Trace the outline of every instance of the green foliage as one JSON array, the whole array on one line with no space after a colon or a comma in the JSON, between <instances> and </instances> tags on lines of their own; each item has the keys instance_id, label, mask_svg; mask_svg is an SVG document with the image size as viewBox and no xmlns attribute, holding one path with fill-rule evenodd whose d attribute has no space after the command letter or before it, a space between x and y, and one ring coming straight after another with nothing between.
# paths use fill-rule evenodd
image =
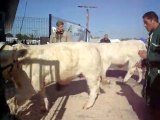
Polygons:
<instances>
[{"instance_id":1,"label":"green foliage","mask_svg":"<svg viewBox=\"0 0 160 120\"><path fill-rule=\"evenodd\" d=\"M16 33L16 38L18 38L18 40L26 40L30 38L27 36L28 35L18 33L17 35Z\"/></svg>"},{"instance_id":2,"label":"green foliage","mask_svg":"<svg viewBox=\"0 0 160 120\"><path fill-rule=\"evenodd\" d=\"M35 35L31 34L29 35L19 33L17 35L16 33L16 38L18 38L18 40L26 40L30 39L31 40L35 39L39 39L37 36L37 38L33 36Z\"/></svg>"},{"instance_id":3,"label":"green foliage","mask_svg":"<svg viewBox=\"0 0 160 120\"><path fill-rule=\"evenodd\" d=\"M6 33L6 37L13 37L13 34L9 33Z\"/></svg>"},{"instance_id":4,"label":"green foliage","mask_svg":"<svg viewBox=\"0 0 160 120\"><path fill-rule=\"evenodd\" d=\"M18 40L22 40L23 39L23 35L21 34L16 34L16 38L18 38Z\"/></svg>"}]
</instances>

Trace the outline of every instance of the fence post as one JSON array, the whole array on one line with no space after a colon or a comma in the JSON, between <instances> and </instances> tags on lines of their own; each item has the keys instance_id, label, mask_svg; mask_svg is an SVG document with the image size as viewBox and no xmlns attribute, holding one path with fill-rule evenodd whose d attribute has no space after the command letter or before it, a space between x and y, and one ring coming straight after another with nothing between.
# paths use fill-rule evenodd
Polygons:
<instances>
[{"instance_id":1,"label":"fence post","mask_svg":"<svg viewBox=\"0 0 160 120\"><path fill-rule=\"evenodd\" d=\"M89 38L90 40L89 36L90 32L86 27L86 32L85 41L88 42L89 42Z\"/></svg>"},{"instance_id":2,"label":"fence post","mask_svg":"<svg viewBox=\"0 0 160 120\"><path fill-rule=\"evenodd\" d=\"M86 27L86 29L85 40L87 42L88 42L87 38L88 36L88 32Z\"/></svg>"},{"instance_id":3,"label":"fence post","mask_svg":"<svg viewBox=\"0 0 160 120\"><path fill-rule=\"evenodd\" d=\"M49 14L49 39L52 31L52 14Z\"/></svg>"}]
</instances>

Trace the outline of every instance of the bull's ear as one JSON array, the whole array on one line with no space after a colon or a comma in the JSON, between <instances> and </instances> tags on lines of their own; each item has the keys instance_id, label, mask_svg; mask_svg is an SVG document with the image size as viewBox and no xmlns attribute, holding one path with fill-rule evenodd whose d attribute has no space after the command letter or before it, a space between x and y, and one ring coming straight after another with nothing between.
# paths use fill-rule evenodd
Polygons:
<instances>
[{"instance_id":1,"label":"bull's ear","mask_svg":"<svg viewBox=\"0 0 160 120\"><path fill-rule=\"evenodd\" d=\"M18 50L17 53L17 58L22 57L23 57L28 53L27 49L20 49L22 50Z\"/></svg>"}]
</instances>

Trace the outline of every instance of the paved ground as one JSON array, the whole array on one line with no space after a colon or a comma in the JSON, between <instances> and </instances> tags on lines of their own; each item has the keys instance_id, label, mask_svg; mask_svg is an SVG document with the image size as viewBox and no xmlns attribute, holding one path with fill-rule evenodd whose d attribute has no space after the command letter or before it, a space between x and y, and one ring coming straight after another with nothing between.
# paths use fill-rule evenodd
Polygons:
<instances>
[{"instance_id":1,"label":"paved ground","mask_svg":"<svg viewBox=\"0 0 160 120\"><path fill-rule=\"evenodd\" d=\"M125 71L115 70L110 70L107 74L109 79L111 80L111 84L109 85L102 86L104 90L102 90L102 92L98 97L94 105L91 109L87 110L83 110L82 107L86 101L88 97L86 81L84 80L72 81L71 84L67 85L61 92L57 92L54 85L52 85L47 87L47 95L49 96L49 100L52 104L50 110L46 113L42 113L40 112L40 108L39 95L34 96L31 100L32 101L27 103L25 107L20 108L21 110L18 114L21 119L24 120L151 120L149 112L147 109L147 106L145 106L145 102L141 95L142 86L143 80L141 84L137 84L136 80L139 78L135 75L129 80L127 84L121 84L120 80L121 82L120 76L124 77L124 76L126 72Z\"/></svg>"}]
</instances>

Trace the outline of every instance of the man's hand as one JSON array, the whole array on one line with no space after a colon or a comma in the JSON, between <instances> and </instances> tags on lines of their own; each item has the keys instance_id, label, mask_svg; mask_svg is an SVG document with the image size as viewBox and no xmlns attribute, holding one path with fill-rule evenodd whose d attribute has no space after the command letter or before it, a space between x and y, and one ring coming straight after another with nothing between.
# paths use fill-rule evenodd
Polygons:
<instances>
[{"instance_id":1,"label":"man's hand","mask_svg":"<svg viewBox=\"0 0 160 120\"><path fill-rule=\"evenodd\" d=\"M139 68L142 68L142 61L138 62L137 62L135 66Z\"/></svg>"},{"instance_id":2,"label":"man's hand","mask_svg":"<svg viewBox=\"0 0 160 120\"><path fill-rule=\"evenodd\" d=\"M139 50L138 55L139 53L139 55L142 59L146 59L147 57L147 51L143 50Z\"/></svg>"}]
</instances>

